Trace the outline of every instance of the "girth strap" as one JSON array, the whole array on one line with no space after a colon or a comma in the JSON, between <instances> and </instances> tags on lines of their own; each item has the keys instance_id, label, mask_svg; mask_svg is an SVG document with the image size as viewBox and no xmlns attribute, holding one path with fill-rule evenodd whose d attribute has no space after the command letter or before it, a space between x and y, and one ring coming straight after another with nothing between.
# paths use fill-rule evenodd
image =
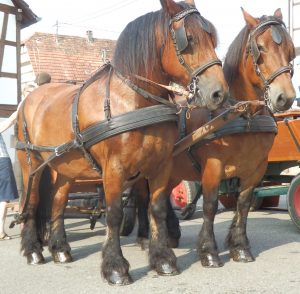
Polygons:
<instances>
[{"instance_id":1,"label":"girth strap","mask_svg":"<svg viewBox=\"0 0 300 294\"><path fill-rule=\"evenodd\" d=\"M116 116L111 120L103 121L95 124L85 129L81 132L77 133L77 139L71 140L63 144L55 146L39 146L23 141L18 141L16 145L16 149L24 150L28 150L40 152L53 152L46 161L48 163L55 158L73 149L81 148L86 149L90 148L93 145L103 140L121 133L146 126L164 122L177 122L178 118L177 113L177 109L175 106L171 108L165 105L155 105L148 107L139 109Z\"/></svg>"}]
</instances>

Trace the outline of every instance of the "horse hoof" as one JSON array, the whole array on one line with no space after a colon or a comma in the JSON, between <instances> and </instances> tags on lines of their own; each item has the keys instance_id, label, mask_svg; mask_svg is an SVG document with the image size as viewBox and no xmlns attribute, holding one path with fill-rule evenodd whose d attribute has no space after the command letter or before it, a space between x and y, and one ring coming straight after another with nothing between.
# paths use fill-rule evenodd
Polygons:
<instances>
[{"instance_id":1,"label":"horse hoof","mask_svg":"<svg viewBox=\"0 0 300 294\"><path fill-rule=\"evenodd\" d=\"M52 256L55 263L69 263L73 261L73 259L70 253L68 252L55 252L51 254L53 255Z\"/></svg>"},{"instance_id":2,"label":"horse hoof","mask_svg":"<svg viewBox=\"0 0 300 294\"><path fill-rule=\"evenodd\" d=\"M233 249L235 250L231 250L230 253L231 258L236 262L251 262L255 261L255 260L250 251L246 249Z\"/></svg>"},{"instance_id":3,"label":"horse hoof","mask_svg":"<svg viewBox=\"0 0 300 294\"><path fill-rule=\"evenodd\" d=\"M167 263L165 263L156 268L157 273L160 275L165 276L169 276L178 275L179 273L179 272L176 266L173 266Z\"/></svg>"},{"instance_id":4,"label":"horse hoof","mask_svg":"<svg viewBox=\"0 0 300 294\"><path fill-rule=\"evenodd\" d=\"M45 260L42 254L43 253L38 253L34 252L32 253L27 255L27 264L32 265L37 265L44 264L45 262Z\"/></svg>"},{"instance_id":5,"label":"horse hoof","mask_svg":"<svg viewBox=\"0 0 300 294\"><path fill-rule=\"evenodd\" d=\"M222 267L224 265L221 261L218 255L206 254L204 256L204 254L200 256L201 263L203 267L208 267L213 268Z\"/></svg>"},{"instance_id":6,"label":"horse hoof","mask_svg":"<svg viewBox=\"0 0 300 294\"><path fill-rule=\"evenodd\" d=\"M141 237L138 237L136 243L137 241L137 244L142 248L140 249L145 250L149 248L149 239Z\"/></svg>"},{"instance_id":7,"label":"horse hoof","mask_svg":"<svg viewBox=\"0 0 300 294\"><path fill-rule=\"evenodd\" d=\"M112 271L111 275L108 277L108 281L109 285L119 286L123 286L128 285L133 283L133 281L130 275L129 274L123 275L116 271Z\"/></svg>"},{"instance_id":8,"label":"horse hoof","mask_svg":"<svg viewBox=\"0 0 300 294\"><path fill-rule=\"evenodd\" d=\"M179 244L179 239L169 237L168 240L168 247L171 248L178 248Z\"/></svg>"}]
</instances>

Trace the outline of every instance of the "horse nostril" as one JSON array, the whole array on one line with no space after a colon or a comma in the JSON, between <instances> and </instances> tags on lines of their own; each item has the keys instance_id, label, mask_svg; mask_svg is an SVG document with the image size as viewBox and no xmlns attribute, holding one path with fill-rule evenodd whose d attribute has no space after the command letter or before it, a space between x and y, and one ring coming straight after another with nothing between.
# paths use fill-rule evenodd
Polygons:
<instances>
[{"instance_id":1,"label":"horse nostril","mask_svg":"<svg viewBox=\"0 0 300 294\"><path fill-rule=\"evenodd\" d=\"M223 102L224 98L224 92L221 90L215 90L217 91L213 91L211 95L211 97L212 101L216 104L219 104Z\"/></svg>"},{"instance_id":2,"label":"horse nostril","mask_svg":"<svg viewBox=\"0 0 300 294\"><path fill-rule=\"evenodd\" d=\"M279 95L278 96L276 101L277 107L284 107L286 105L287 101L287 100L286 96L282 93Z\"/></svg>"}]
</instances>

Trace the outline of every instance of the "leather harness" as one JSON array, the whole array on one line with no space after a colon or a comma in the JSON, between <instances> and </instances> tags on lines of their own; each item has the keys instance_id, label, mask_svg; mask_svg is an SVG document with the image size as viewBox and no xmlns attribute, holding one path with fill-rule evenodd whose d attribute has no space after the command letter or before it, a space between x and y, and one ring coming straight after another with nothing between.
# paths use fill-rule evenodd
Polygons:
<instances>
[{"instance_id":1,"label":"leather harness","mask_svg":"<svg viewBox=\"0 0 300 294\"><path fill-rule=\"evenodd\" d=\"M218 129L213 133L207 136L203 139L186 149L186 153L190 160L192 165L197 172L201 173L201 166L200 164L193 154L193 150L197 149L202 145L210 142L214 140L225 136L237 134L254 133L258 133L262 132L271 133L277 134L278 131L276 123L273 116L267 115L253 115L251 116L241 116L236 118L232 121L227 123L222 127ZM187 134L186 123L186 109L183 109L180 114L179 119L179 140L184 138ZM212 120L213 116L210 111L210 117Z\"/></svg>"}]
</instances>

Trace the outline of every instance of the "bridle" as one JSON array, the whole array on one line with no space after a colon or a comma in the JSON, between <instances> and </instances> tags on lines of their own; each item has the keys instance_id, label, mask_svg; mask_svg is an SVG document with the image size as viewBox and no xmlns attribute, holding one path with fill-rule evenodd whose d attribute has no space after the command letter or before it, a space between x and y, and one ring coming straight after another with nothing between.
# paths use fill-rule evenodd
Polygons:
<instances>
[{"instance_id":1,"label":"bridle","mask_svg":"<svg viewBox=\"0 0 300 294\"><path fill-rule=\"evenodd\" d=\"M259 67L258 62L260 55L260 51L256 42L256 38L264 32L271 26L272 32L272 38L275 43L281 44L282 40L280 33L275 26L281 26L285 28L285 24L282 21L274 19L268 19L263 21L250 32L247 45L246 54L246 60L249 54L250 54L252 58L253 65L256 73L260 78L263 82L264 86L263 98L267 107L272 110L269 94L270 85L274 79L283 73L289 72L292 78L293 74L293 66L290 62L287 66L283 66L274 71L270 76L266 78L261 71Z\"/></svg>"},{"instance_id":2,"label":"bridle","mask_svg":"<svg viewBox=\"0 0 300 294\"><path fill-rule=\"evenodd\" d=\"M182 54L185 49L186 49L188 45L188 41L186 32L183 21L183 25L176 29L173 28L173 23L181 20L185 20L186 17L194 13L200 16L200 20L202 27L207 33L211 34L210 28L205 19L201 16L199 12L196 8L187 8L174 16L170 19L169 26L170 31L173 42L176 52L177 57L180 64L185 67L189 75L189 83L187 87L189 92L189 96L188 103L191 103L192 99L194 99L198 89L197 83L198 81L198 76L204 72L207 69L212 66L217 65L222 66L222 62L218 59L211 60L205 64L197 67L196 69L192 69L191 66L186 63L184 58ZM203 97L200 98L203 100Z\"/></svg>"}]
</instances>

